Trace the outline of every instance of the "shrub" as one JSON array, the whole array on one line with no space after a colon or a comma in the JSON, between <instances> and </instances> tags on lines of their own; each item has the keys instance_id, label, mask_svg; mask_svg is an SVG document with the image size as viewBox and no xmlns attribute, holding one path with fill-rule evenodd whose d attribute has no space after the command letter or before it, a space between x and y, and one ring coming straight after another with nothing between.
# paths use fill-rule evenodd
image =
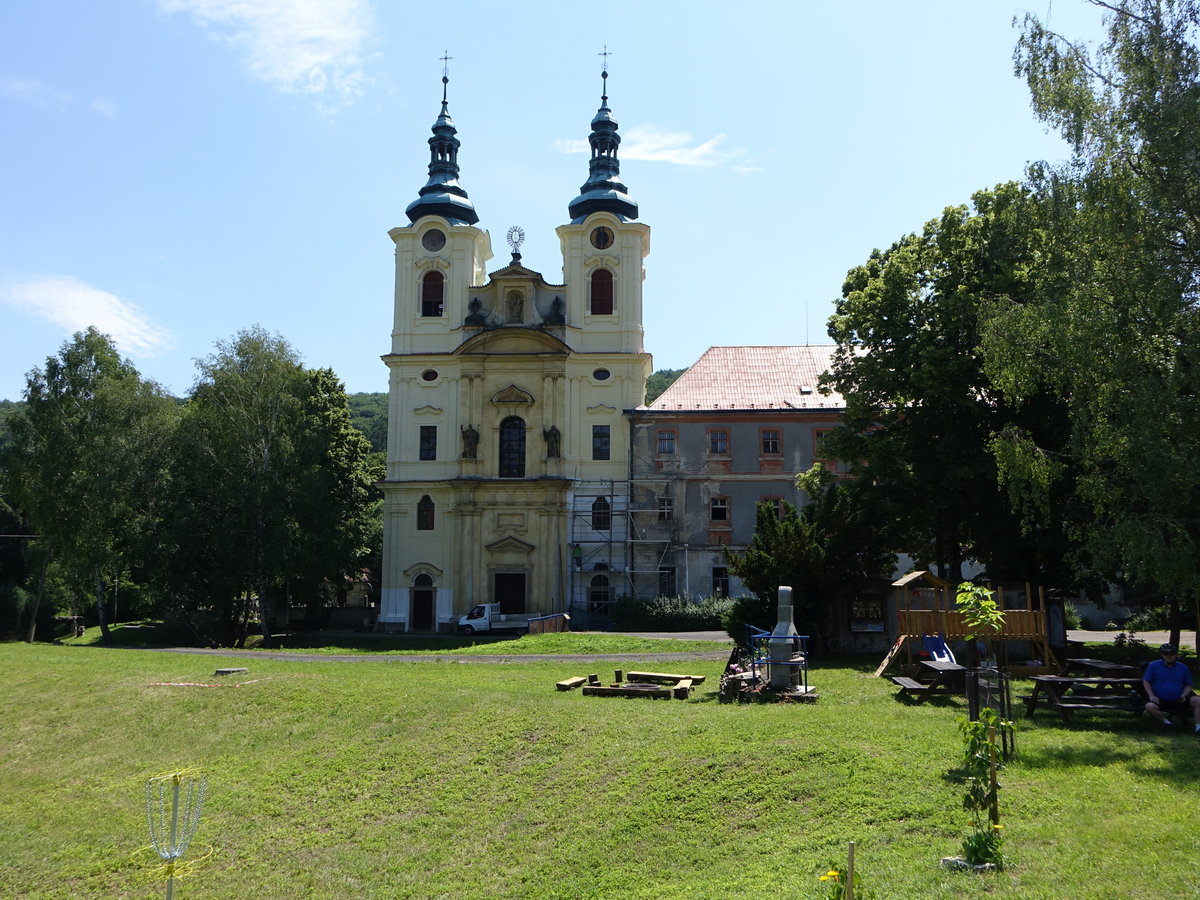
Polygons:
<instances>
[{"instance_id":1,"label":"shrub","mask_svg":"<svg viewBox=\"0 0 1200 900\"><path fill-rule=\"evenodd\" d=\"M723 627L723 617L733 602L727 598L709 597L693 602L681 597L658 597L649 600L624 596L611 603L609 613L618 630L678 631L718 630Z\"/></svg>"},{"instance_id":2,"label":"shrub","mask_svg":"<svg viewBox=\"0 0 1200 900\"><path fill-rule=\"evenodd\" d=\"M752 595L732 599L728 612L722 618L722 625L731 638L740 646L746 646L746 624L765 630L771 630L777 622L777 600Z\"/></svg>"},{"instance_id":3,"label":"shrub","mask_svg":"<svg viewBox=\"0 0 1200 900\"><path fill-rule=\"evenodd\" d=\"M1133 632L1163 630L1170 627L1168 606L1145 608L1131 615L1124 623L1125 630Z\"/></svg>"}]
</instances>

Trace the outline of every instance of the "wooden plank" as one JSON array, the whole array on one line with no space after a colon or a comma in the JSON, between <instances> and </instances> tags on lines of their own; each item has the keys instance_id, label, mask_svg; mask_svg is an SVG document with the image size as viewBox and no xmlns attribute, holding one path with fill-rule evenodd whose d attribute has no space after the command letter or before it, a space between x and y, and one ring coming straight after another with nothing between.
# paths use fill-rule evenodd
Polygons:
<instances>
[{"instance_id":1,"label":"wooden plank","mask_svg":"<svg viewBox=\"0 0 1200 900\"><path fill-rule=\"evenodd\" d=\"M901 634L897 639L874 674L874 677L881 677L885 671L901 648L904 645L907 635Z\"/></svg>"},{"instance_id":2,"label":"wooden plank","mask_svg":"<svg viewBox=\"0 0 1200 900\"><path fill-rule=\"evenodd\" d=\"M695 684L702 684L706 676L635 671L626 672L626 681L640 683L651 683L676 684L686 679Z\"/></svg>"},{"instance_id":3,"label":"wooden plank","mask_svg":"<svg viewBox=\"0 0 1200 900\"><path fill-rule=\"evenodd\" d=\"M673 695L675 699L682 700L687 700L692 686L692 680L689 678L684 678L675 684L672 690Z\"/></svg>"},{"instance_id":4,"label":"wooden plank","mask_svg":"<svg viewBox=\"0 0 1200 900\"><path fill-rule=\"evenodd\" d=\"M648 685L643 687L625 686L615 686L593 685L589 684L582 687L582 694L586 696L607 696L636 697L656 699L671 699L673 695L673 689L669 687L663 687Z\"/></svg>"},{"instance_id":5,"label":"wooden plank","mask_svg":"<svg viewBox=\"0 0 1200 900\"><path fill-rule=\"evenodd\" d=\"M556 689L559 691L569 691L579 687L586 683L587 677L579 676L556 682Z\"/></svg>"},{"instance_id":6,"label":"wooden plank","mask_svg":"<svg viewBox=\"0 0 1200 900\"><path fill-rule=\"evenodd\" d=\"M930 685L905 676L893 676L892 681L908 692L921 693L927 692L931 689Z\"/></svg>"}]
</instances>

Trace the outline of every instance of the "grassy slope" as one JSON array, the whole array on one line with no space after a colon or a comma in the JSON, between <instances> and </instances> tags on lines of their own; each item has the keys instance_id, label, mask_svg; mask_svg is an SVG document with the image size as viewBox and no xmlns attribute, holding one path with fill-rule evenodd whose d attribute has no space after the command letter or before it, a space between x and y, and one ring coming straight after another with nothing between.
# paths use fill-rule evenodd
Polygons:
<instances>
[{"instance_id":1,"label":"grassy slope","mask_svg":"<svg viewBox=\"0 0 1200 900\"><path fill-rule=\"evenodd\" d=\"M1193 884L1200 820L1195 779L1200 740L1158 733L1125 717L1083 718L1069 730L1045 714L1021 722L1019 759L1002 775L1009 869L984 879L939 870L937 858L955 852L968 823L953 774L959 751L956 700L911 707L895 701L893 686L848 664L811 673L822 699L813 706L721 706L712 696L721 662L670 664L711 676L691 702L601 699L554 692L555 679L618 667L565 661L496 664L280 662L85 648L0 645L0 674L6 687L0 722L6 748L0 768L0 897L154 897L135 850L146 842L143 782L152 775L197 765L210 775L210 788L198 838L215 850L176 896L237 900L293 897L606 898L812 897L818 872L856 839L858 868L881 898L1151 898L1180 896ZM250 666L239 687L162 687L156 681L218 682L211 671L221 664Z\"/></svg>"},{"instance_id":2,"label":"grassy slope","mask_svg":"<svg viewBox=\"0 0 1200 900\"><path fill-rule=\"evenodd\" d=\"M550 633L536 636L506 634L465 636L453 635L390 635L344 632L302 632L277 638L272 648L263 648L261 635L251 635L247 641L246 649L302 652L306 654L341 655L369 653L382 655L403 654L506 655L639 653L704 651L728 653L733 645L731 640L715 641L644 638L592 632L572 633ZM175 645L156 623L117 625L111 631L115 647L166 647ZM89 628L83 636L68 638L62 642L71 646L102 646L99 628Z\"/></svg>"}]
</instances>

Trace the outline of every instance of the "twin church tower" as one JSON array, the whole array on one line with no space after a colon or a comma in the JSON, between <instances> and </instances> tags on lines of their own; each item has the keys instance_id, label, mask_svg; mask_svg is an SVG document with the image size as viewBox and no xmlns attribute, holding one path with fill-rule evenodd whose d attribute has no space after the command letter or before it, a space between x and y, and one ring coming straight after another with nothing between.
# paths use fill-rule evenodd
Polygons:
<instances>
[{"instance_id":1,"label":"twin church tower","mask_svg":"<svg viewBox=\"0 0 1200 900\"><path fill-rule=\"evenodd\" d=\"M491 240L459 179L457 138L445 93L432 131L428 180L406 211L409 223L388 232L396 246L394 317L390 352L382 358L389 368L389 428L384 500L383 587L379 620L381 630L445 631L476 603L495 602L507 613L565 611L573 598L581 536L589 547L602 546L627 495L631 434L625 411L643 404L652 359L643 349L642 286L650 233L620 177L618 124L608 106L606 70L601 105L591 123L589 177L568 207L568 222L556 228L562 252L562 283L553 283L521 264L519 228L510 229L511 262L488 274Z\"/></svg>"}]
</instances>

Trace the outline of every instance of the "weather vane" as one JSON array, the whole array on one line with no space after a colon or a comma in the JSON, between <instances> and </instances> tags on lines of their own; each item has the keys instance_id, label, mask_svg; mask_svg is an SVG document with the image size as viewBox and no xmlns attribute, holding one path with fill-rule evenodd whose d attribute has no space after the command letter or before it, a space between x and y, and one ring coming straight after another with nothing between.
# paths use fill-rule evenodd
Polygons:
<instances>
[{"instance_id":1,"label":"weather vane","mask_svg":"<svg viewBox=\"0 0 1200 900\"><path fill-rule=\"evenodd\" d=\"M603 50L598 55L602 56L603 60L602 67L602 73L607 74L607 57L613 54L607 50L607 45L605 44Z\"/></svg>"}]
</instances>

